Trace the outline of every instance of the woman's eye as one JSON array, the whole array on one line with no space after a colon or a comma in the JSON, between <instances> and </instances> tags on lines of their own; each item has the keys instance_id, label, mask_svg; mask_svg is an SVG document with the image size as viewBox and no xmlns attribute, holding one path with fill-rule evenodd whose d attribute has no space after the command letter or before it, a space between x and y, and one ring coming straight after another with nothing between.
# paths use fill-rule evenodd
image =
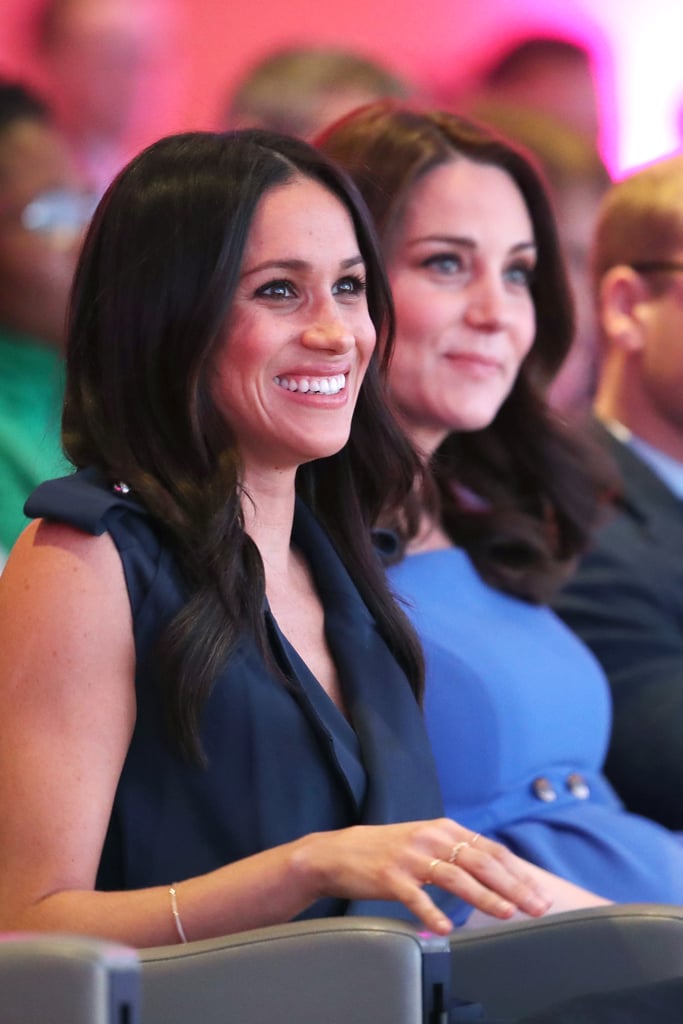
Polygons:
<instances>
[{"instance_id":1,"label":"woman's eye","mask_svg":"<svg viewBox=\"0 0 683 1024\"><path fill-rule=\"evenodd\" d=\"M533 284L535 268L527 263L511 264L505 271L505 278L512 283L527 288Z\"/></svg>"},{"instance_id":2,"label":"woman's eye","mask_svg":"<svg viewBox=\"0 0 683 1024\"><path fill-rule=\"evenodd\" d=\"M276 280L268 282L257 289L255 293L257 297L262 297L280 299L290 298L296 295L293 284L287 280Z\"/></svg>"},{"instance_id":3,"label":"woman's eye","mask_svg":"<svg viewBox=\"0 0 683 1024\"><path fill-rule=\"evenodd\" d=\"M438 273L447 275L456 273L463 269L463 261L460 256L454 253L439 253L431 256L423 261L423 266Z\"/></svg>"},{"instance_id":4,"label":"woman's eye","mask_svg":"<svg viewBox=\"0 0 683 1024\"><path fill-rule=\"evenodd\" d=\"M364 279L355 275L347 275L336 282L333 289L334 295L343 295L354 296L364 294L366 289L366 283Z\"/></svg>"}]
</instances>

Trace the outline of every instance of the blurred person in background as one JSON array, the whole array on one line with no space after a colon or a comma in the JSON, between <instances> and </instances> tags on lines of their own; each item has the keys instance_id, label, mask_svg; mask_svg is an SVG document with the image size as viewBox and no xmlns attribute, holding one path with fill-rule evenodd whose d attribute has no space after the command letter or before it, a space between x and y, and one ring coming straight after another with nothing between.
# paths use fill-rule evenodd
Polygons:
<instances>
[{"instance_id":1,"label":"blurred person in background","mask_svg":"<svg viewBox=\"0 0 683 1024\"><path fill-rule=\"evenodd\" d=\"M375 60L353 51L329 48L301 47L274 51L250 68L234 91L229 101L225 116L226 126L238 128L258 127L310 139L325 127L355 108L382 98L406 99L416 94L416 87Z\"/></svg>"},{"instance_id":2,"label":"blurred person in background","mask_svg":"<svg viewBox=\"0 0 683 1024\"><path fill-rule=\"evenodd\" d=\"M171 72L175 71L177 15L175 0L49 0L41 9L35 31L35 43L38 57L58 123L69 140L82 170L95 189L102 193L114 175L139 146L157 134L151 122L156 123L172 85Z\"/></svg>"},{"instance_id":3,"label":"blurred person in background","mask_svg":"<svg viewBox=\"0 0 683 1024\"><path fill-rule=\"evenodd\" d=\"M497 54L478 75L471 91L470 98L503 101L553 118L570 127L597 145L600 132L600 102L593 61L590 51L583 44L564 38L540 34L530 35L510 44ZM467 94L463 95L460 110L471 113Z\"/></svg>"},{"instance_id":4,"label":"blurred person in background","mask_svg":"<svg viewBox=\"0 0 683 1024\"><path fill-rule=\"evenodd\" d=\"M683 804L680 797L683 774L683 411L683 154L656 162L616 183L607 193L598 218L593 258L595 287L603 357L595 409L597 435L618 466L623 484L614 499L612 513L556 602L558 612L594 652L607 673L613 694L614 718L606 772L629 808L683 831Z\"/></svg>"},{"instance_id":5,"label":"blurred person in background","mask_svg":"<svg viewBox=\"0 0 683 1024\"><path fill-rule=\"evenodd\" d=\"M40 98L15 81L0 80L0 548L7 552L27 521L22 511L25 499L38 483L66 468L59 441L62 392L62 347L67 300L81 231L94 205L72 161L67 144L52 123L48 110Z\"/></svg>"}]
</instances>

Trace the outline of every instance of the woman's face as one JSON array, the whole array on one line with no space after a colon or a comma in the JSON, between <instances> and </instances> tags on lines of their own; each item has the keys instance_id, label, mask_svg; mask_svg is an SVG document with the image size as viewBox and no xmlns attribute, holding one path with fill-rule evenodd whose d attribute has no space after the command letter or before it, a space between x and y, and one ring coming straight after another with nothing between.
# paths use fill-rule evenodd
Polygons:
<instances>
[{"instance_id":1,"label":"woman's face","mask_svg":"<svg viewBox=\"0 0 683 1024\"><path fill-rule=\"evenodd\" d=\"M404 423L417 446L427 455L434 451L449 432L481 430L493 420L509 392L535 336L535 310L529 286L537 257L532 223L524 200L512 178L502 169L460 158L453 162L439 166L418 181L408 199L404 213L387 238L386 253L397 318L397 338L390 370L390 388Z\"/></svg>"},{"instance_id":2,"label":"woman's face","mask_svg":"<svg viewBox=\"0 0 683 1024\"><path fill-rule=\"evenodd\" d=\"M375 345L376 333L368 311L365 290L365 268L350 213L333 194L311 179L299 177L268 192L260 202L250 229L236 294L227 320L224 344L218 358L213 386L214 396L235 433L246 476L257 472L288 471L304 462L336 453L346 443L360 386Z\"/></svg>"}]
</instances>

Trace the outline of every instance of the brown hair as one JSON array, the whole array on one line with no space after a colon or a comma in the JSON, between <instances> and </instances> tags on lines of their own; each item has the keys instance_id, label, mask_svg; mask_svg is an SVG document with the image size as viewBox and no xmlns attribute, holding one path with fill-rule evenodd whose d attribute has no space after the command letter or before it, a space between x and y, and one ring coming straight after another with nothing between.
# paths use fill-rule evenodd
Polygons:
<instances>
[{"instance_id":1,"label":"brown hair","mask_svg":"<svg viewBox=\"0 0 683 1024\"><path fill-rule=\"evenodd\" d=\"M654 163L614 184L604 198L599 211L593 249L593 275L596 285L610 267L622 264L631 265L643 262L671 259L683 244L683 155L678 155Z\"/></svg>"},{"instance_id":2,"label":"brown hair","mask_svg":"<svg viewBox=\"0 0 683 1024\"><path fill-rule=\"evenodd\" d=\"M403 211L416 182L435 167L464 158L503 169L518 186L529 211L538 252L538 265L530 288L536 312L536 336L511 392L491 424L481 431L451 433L433 456L430 473L440 502L442 523L454 542L466 548L482 576L493 585L531 601L547 600L584 544L597 510L596 492L583 447L575 433L569 433L549 409L545 400L546 389L569 349L573 333L572 303L550 203L536 170L522 153L494 132L473 121L455 115L381 103L353 113L328 130L319 142L324 151L353 175L373 215L383 240ZM461 500L462 492L471 492L479 498L475 504ZM402 535L400 523L393 523Z\"/></svg>"}]
</instances>

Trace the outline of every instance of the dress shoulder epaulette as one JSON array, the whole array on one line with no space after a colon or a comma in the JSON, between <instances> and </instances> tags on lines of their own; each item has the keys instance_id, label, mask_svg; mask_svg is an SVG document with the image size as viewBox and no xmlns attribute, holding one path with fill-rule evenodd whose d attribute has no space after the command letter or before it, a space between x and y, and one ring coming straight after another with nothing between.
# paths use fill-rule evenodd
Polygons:
<instances>
[{"instance_id":1,"label":"dress shoulder epaulette","mask_svg":"<svg viewBox=\"0 0 683 1024\"><path fill-rule=\"evenodd\" d=\"M38 486L25 503L24 512L30 518L55 519L94 535L102 534L106 528L105 520L109 512L117 507L146 516L146 510L130 495L116 490L100 471L94 468L86 468L64 477L47 481Z\"/></svg>"}]
</instances>

